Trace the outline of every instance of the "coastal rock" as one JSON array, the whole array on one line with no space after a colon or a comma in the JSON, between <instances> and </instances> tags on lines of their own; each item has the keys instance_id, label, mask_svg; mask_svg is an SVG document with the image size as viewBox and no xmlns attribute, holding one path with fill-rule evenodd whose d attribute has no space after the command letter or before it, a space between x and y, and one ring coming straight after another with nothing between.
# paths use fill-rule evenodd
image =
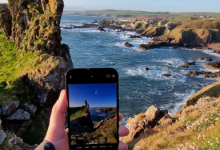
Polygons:
<instances>
[{"instance_id":1,"label":"coastal rock","mask_svg":"<svg viewBox=\"0 0 220 150\"><path fill-rule=\"evenodd\" d=\"M99 24L104 25L107 23L105 19L102 19L99 23Z\"/></svg>"},{"instance_id":2,"label":"coastal rock","mask_svg":"<svg viewBox=\"0 0 220 150\"><path fill-rule=\"evenodd\" d=\"M205 61L213 61L213 59L209 57L204 58Z\"/></svg>"},{"instance_id":3,"label":"coastal rock","mask_svg":"<svg viewBox=\"0 0 220 150\"><path fill-rule=\"evenodd\" d=\"M18 107L20 103L20 101L16 100L18 101L14 101L10 103L3 106L1 110L2 116L5 117L9 116L9 115L15 111Z\"/></svg>"},{"instance_id":4,"label":"coastal rock","mask_svg":"<svg viewBox=\"0 0 220 150\"><path fill-rule=\"evenodd\" d=\"M198 76L199 74L199 72L197 71L189 71L185 73L192 76Z\"/></svg>"},{"instance_id":5,"label":"coastal rock","mask_svg":"<svg viewBox=\"0 0 220 150\"><path fill-rule=\"evenodd\" d=\"M92 22L90 23L98 23L98 21L96 20Z\"/></svg>"},{"instance_id":6,"label":"coastal rock","mask_svg":"<svg viewBox=\"0 0 220 150\"><path fill-rule=\"evenodd\" d=\"M144 44L142 44L138 46L138 49L145 50L147 50L147 46Z\"/></svg>"},{"instance_id":7,"label":"coastal rock","mask_svg":"<svg viewBox=\"0 0 220 150\"><path fill-rule=\"evenodd\" d=\"M141 38L141 36L135 35L131 35L127 38Z\"/></svg>"},{"instance_id":8,"label":"coastal rock","mask_svg":"<svg viewBox=\"0 0 220 150\"><path fill-rule=\"evenodd\" d=\"M161 125L159 126L164 126L171 125L173 122L173 120L171 116L167 114L157 122Z\"/></svg>"},{"instance_id":9,"label":"coastal rock","mask_svg":"<svg viewBox=\"0 0 220 150\"><path fill-rule=\"evenodd\" d=\"M37 110L37 106L36 106L32 104L25 103L24 106L24 110L30 113L31 116L34 117Z\"/></svg>"},{"instance_id":10,"label":"coastal rock","mask_svg":"<svg viewBox=\"0 0 220 150\"><path fill-rule=\"evenodd\" d=\"M167 63L168 67L169 66L173 65L171 63Z\"/></svg>"},{"instance_id":11,"label":"coastal rock","mask_svg":"<svg viewBox=\"0 0 220 150\"><path fill-rule=\"evenodd\" d=\"M141 35L143 35L149 37L159 36L163 35L166 29L166 27L160 26L162 27L157 27L153 25L149 25L144 31L144 33L143 31Z\"/></svg>"},{"instance_id":12,"label":"coastal rock","mask_svg":"<svg viewBox=\"0 0 220 150\"><path fill-rule=\"evenodd\" d=\"M101 31L105 32L104 28L100 26L99 25L98 30Z\"/></svg>"},{"instance_id":13,"label":"coastal rock","mask_svg":"<svg viewBox=\"0 0 220 150\"><path fill-rule=\"evenodd\" d=\"M205 57L207 58L200 58L197 60L203 61L201 60L209 61L213 61L213 59L209 57Z\"/></svg>"},{"instance_id":14,"label":"coastal rock","mask_svg":"<svg viewBox=\"0 0 220 150\"><path fill-rule=\"evenodd\" d=\"M151 121L157 118L160 112L160 109L155 107L156 106L152 106L149 108L148 109L145 113L146 117L148 121Z\"/></svg>"},{"instance_id":15,"label":"coastal rock","mask_svg":"<svg viewBox=\"0 0 220 150\"><path fill-rule=\"evenodd\" d=\"M144 68L145 71L151 70L148 68Z\"/></svg>"},{"instance_id":16,"label":"coastal rock","mask_svg":"<svg viewBox=\"0 0 220 150\"><path fill-rule=\"evenodd\" d=\"M133 47L133 45L127 42L126 42L123 44L127 47Z\"/></svg>"},{"instance_id":17,"label":"coastal rock","mask_svg":"<svg viewBox=\"0 0 220 150\"><path fill-rule=\"evenodd\" d=\"M21 109L16 110L13 114L12 114L5 119L7 120L29 120L30 118L30 114L27 112Z\"/></svg>"},{"instance_id":18,"label":"coastal rock","mask_svg":"<svg viewBox=\"0 0 220 150\"><path fill-rule=\"evenodd\" d=\"M64 88L65 84L64 84L66 69L67 67L65 61L63 57L58 57L47 55L49 56L45 57L43 56L48 54L44 54L38 58L42 61L40 62L46 64L39 69L28 71L24 77L28 77L29 82L31 86L33 86L38 98L38 102L41 107L46 106L51 106L55 103L59 96L60 91Z\"/></svg>"},{"instance_id":19,"label":"coastal rock","mask_svg":"<svg viewBox=\"0 0 220 150\"><path fill-rule=\"evenodd\" d=\"M205 59L204 58L200 58L197 60L201 61Z\"/></svg>"},{"instance_id":20,"label":"coastal rock","mask_svg":"<svg viewBox=\"0 0 220 150\"><path fill-rule=\"evenodd\" d=\"M180 65L176 67L180 68L182 67L183 68L189 68L189 66L187 65Z\"/></svg>"},{"instance_id":21,"label":"coastal rock","mask_svg":"<svg viewBox=\"0 0 220 150\"><path fill-rule=\"evenodd\" d=\"M6 137L6 135L3 130L0 130L0 145L3 143Z\"/></svg>"},{"instance_id":22,"label":"coastal rock","mask_svg":"<svg viewBox=\"0 0 220 150\"><path fill-rule=\"evenodd\" d=\"M163 76L168 77L172 76L169 74L163 74Z\"/></svg>"},{"instance_id":23,"label":"coastal rock","mask_svg":"<svg viewBox=\"0 0 220 150\"><path fill-rule=\"evenodd\" d=\"M102 120L100 121L96 124L95 123L94 128L98 128L102 125L104 121Z\"/></svg>"},{"instance_id":24,"label":"coastal rock","mask_svg":"<svg viewBox=\"0 0 220 150\"><path fill-rule=\"evenodd\" d=\"M184 66L195 65L196 62L194 61L190 62L184 62L183 64Z\"/></svg>"},{"instance_id":25,"label":"coastal rock","mask_svg":"<svg viewBox=\"0 0 220 150\"><path fill-rule=\"evenodd\" d=\"M207 67L211 69L220 70L220 61L215 61L217 62L213 62L206 64L205 63L205 67Z\"/></svg>"}]
</instances>

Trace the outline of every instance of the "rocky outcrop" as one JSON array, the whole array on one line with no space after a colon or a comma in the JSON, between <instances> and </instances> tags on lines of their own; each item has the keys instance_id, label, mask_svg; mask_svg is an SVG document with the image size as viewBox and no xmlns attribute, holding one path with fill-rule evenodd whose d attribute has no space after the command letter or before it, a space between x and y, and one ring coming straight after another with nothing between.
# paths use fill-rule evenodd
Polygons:
<instances>
[{"instance_id":1,"label":"rocky outcrop","mask_svg":"<svg viewBox=\"0 0 220 150\"><path fill-rule=\"evenodd\" d=\"M172 76L169 74L163 74L163 76L168 77Z\"/></svg>"},{"instance_id":2,"label":"rocky outcrop","mask_svg":"<svg viewBox=\"0 0 220 150\"><path fill-rule=\"evenodd\" d=\"M184 67L185 66L194 65L197 63L194 61L190 62L183 62Z\"/></svg>"},{"instance_id":3,"label":"rocky outcrop","mask_svg":"<svg viewBox=\"0 0 220 150\"><path fill-rule=\"evenodd\" d=\"M12 32L11 30L12 24L11 25L12 19L12 15L11 17L10 11L7 6L8 5L4 5L0 4L0 26L3 30L4 33L7 40L9 40Z\"/></svg>"},{"instance_id":4,"label":"rocky outcrop","mask_svg":"<svg viewBox=\"0 0 220 150\"><path fill-rule=\"evenodd\" d=\"M209 57L205 57L207 58L200 58L197 60L203 61L201 60L209 61L213 61L213 59Z\"/></svg>"},{"instance_id":5,"label":"rocky outcrop","mask_svg":"<svg viewBox=\"0 0 220 150\"><path fill-rule=\"evenodd\" d=\"M212 73L213 72L199 71L189 71L185 73L192 76L196 76L201 75L206 78L220 78L220 72L216 72Z\"/></svg>"},{"instance_id":6,"label":"rocky outcrop","mask_svg":"<svg viewBox=\"0 0 220 150\"><path fill-rule=\"evenodd\" d=\"M104 28L100 26L99 26L97 30L105 32Z\"/></svg>"},{"instance_id":7,"label":"rocky outcrop","mask_svg":"<svg viewBox=\"0 0 220 150\"><path fill-rule=\"evenodd\" d=\"M211 69L220 70L220 61L216 61L218 62L213 62L206 64L205 63L205 67L207 67Z\"/></svg>"},{"instance_id":8,"label":"rocky outcrop","mask_svg":"<svg viewBox=\"0 0 220 150\"><path fill-rule=\"evenodd\" d=\"M133 47L133 45L127 42L126 42L123 44L127 47Z\"/></svg>"},{"instance_id":9,"label":"rocky outcrop","mask_svg":"<svg viewBox=\"0 0 220 150\"><path fill-rule=\"evenodd\" d=\"M154 107L156 106L152 106L143 114L136 115L135 118L129 118L127 123L126 126L129 130L129 135L122 139L127 143L128 143L137 138L143 133L149 133L156 128L158 127L156 126L162 126L173 123L173 119L168 115L168 111L166 110L159 110L161 109Z\"/></svg>"},{"instance_id":10,"label":"rocky outcrop","mask_svg":"<svg viewBox=\"0 0 220 150\"><path fill-rule=\"evenodd\" d=\"M147 27L144 32L141 33L141 35L149 37L160 36L164 34L166 29L166 27L164 26L157 26L151 25Z\"/></svg>"},{"instance_id":11,"label":"rocky outcrop","mask_svg":"<svg viewBox=\"0 0 220 150\"><path fill-rule=\"evenodd\" d=\"M30 114L27 112L21 109L16 110L13 114L12 114L6 118L4 119L9 120L29 120L30 118Z\"/></svg>"},{"instance_id":12,"label":"rocky outcrop","mask_svg":"<svg viewBox=\"0 0 220 150\"><path fill-rule=\"evenodd\" d=\"M3 117L7 117L8 116L15 111L18 107L20 103L20 101L16 100L18 101L14 101L8 104L4 105L1 109L1 113Z\"/></svg>"},{"instance_id":13,"label":"rocky outcrop","mask_svg":"<svg viewBox=\"0 0 220 150\"><path fill-rule=\"evenodd\" d=\"M99 21L99 24L104 25L107 23L105 19L101 19L103 20Z\"/></svg>"},{"instance_id":14,"label":"rocky outcrop","mask_svg":"<svg viewBox=\"0 0 220 150\"><path fill-rule=\"evenodd\" d=\"M24 106L24 110L28 112L28 114L29 112L31 116L34 117L37 110L37 106L36 106L32 104L25 103Z\"/></svg>"}]
</instances>

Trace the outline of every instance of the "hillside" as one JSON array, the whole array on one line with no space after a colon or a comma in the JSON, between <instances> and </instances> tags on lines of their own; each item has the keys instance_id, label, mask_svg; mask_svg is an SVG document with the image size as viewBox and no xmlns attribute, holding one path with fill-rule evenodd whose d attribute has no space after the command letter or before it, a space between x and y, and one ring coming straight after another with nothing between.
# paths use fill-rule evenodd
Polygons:
<instances>
[{"instance_id":1,"label":"hillside","mask_svg":"<svg viewBox=\"0 0 220 150\"><path fill-rule=\"evenodd\" d=\"M159 109L152 106L144 113L138 115L134 118L130 118L126 126L130 129L130 134L126 137L120 139L124 141L129 144L129 149L140 150L159 150L157 149L171 150L175 149L180 150L190 149L201 150L218 150L220 146L220 138L219 134L220 130L220 98L215 96L220 94L218 89L220 82L217 82L212 85L205 87L195 95L191 97L185 106L180 111L175 114L171 116L167 115L168 111ZM188 103L191 99L195 98L196 96L196 101Z\"/></svg>"},{"instance_id":2,"label":"hillside","mask_svg":"<svg viewBox=\"0 0 220 150\"><path fill-rule=\"evenodd\" d=\"M46 2L36 1L38 2L15 0L9 0L8 5L0 4L0 11L0 77L0 133L2 136L0 139L0 149L13 149L13 147L17 147L24 148L25 144L20 144L19 140L13 143L8 142L21 136L21 140L30 145L38 144L42 141L47 129L51 108L58 98L60 92L64 87L63 80L64 82L66 70L73 68L73 66L69 52L69 48L66 44L61 44L60 25L60 21L64 5L63 1L53 0ZM31 147L27 145L30 149L34 149L37 146Z\"/></svg>"}]
</instances>

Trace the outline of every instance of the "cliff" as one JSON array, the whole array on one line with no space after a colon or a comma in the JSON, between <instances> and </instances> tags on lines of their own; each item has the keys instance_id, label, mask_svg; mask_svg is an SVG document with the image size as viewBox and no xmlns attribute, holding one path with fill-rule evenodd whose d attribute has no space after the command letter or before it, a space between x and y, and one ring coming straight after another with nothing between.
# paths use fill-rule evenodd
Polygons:
<instances>
[{"instance_id":1,"label":"cliff","mask_svg":"<svg viewBox=\"0 0 220 150\"><path fill-rule=\"evenodd\" d=\"M147 29L146 27L145 31L141 34L148 37L154 37L151 42L152 43L141 45L140 48L144 50L145 50L162 46L178 46L192 48L192 47L197 48L195 47L202 48L208 48L213 47L214 49L214 46L210 46L210 44L218 43L220 42L219 35L219 29L220 21L218 20L200 20L196 21L184 21L177 24L171 24L170 28L164 26L150 25Z\"/></svg>"},{"instance_id":2,"label":"cliff","mask_svg":"<svg viewBox=\"0 0 220 150\"><path fill-rule=\"evenodd\" d=\"M74 67L70 55L69 45L61 44L61 38L60 21L63 10L64 4L62 0L50 0L46 1L42 0L38 0L34 1L30 0L9 0L8 5L0 5L0 51L1 57L0 62L1 66L0 71L0 118L2 121L2 128L0 129L8 130L12 133L23 138L25 142L32 145L40 143L42 141L46 131L52 106L58 98L60 91L65 88L65 72ZM2 145L8 142L6 138ZM35 135L31 139L29 135Z\"/></svg>"},{"instance_id":3,"label":"cliff","mask_svg":"<svg viewBox=\"0 0 220 150\"><path fill-rule=\"evenodd\" d=\"M220 138L219 134L220 130L220 123L219 119L220 115L220 109L219 88L219 82L217 82L204 88L194 95L190 97L186 104L182 108L181 110L172 116L168 115L168 111L159 109L152 106L144 113L139 114L133 118L129 118L126 126L131 130L128 136L122 138L120 139L129 144L129 149L140 150L155 150L159 149L163 150L172 150L176 149L180 150L189 149L219 149L220 145L219 142Z\"/></svg>"}]
</instances>

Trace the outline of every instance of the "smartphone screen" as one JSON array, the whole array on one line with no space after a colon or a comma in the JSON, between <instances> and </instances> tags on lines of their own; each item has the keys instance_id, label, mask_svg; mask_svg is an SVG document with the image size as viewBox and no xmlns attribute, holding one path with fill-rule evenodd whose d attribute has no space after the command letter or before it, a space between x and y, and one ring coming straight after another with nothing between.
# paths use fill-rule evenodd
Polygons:
<instances>
[{"instance_id":1,"label":"smartphone screen","mask_svg":"<svg viewBox=\"0 0 220 150\"><path fill-rule=\"evenodd\" d=\"M68 115L69 123L69 140L71 149L117 149L119 140L118 133L118 75L116 71L112 69L75 69L67 73L67 89L69 105Z\"/></svg>"}]
</instances>

